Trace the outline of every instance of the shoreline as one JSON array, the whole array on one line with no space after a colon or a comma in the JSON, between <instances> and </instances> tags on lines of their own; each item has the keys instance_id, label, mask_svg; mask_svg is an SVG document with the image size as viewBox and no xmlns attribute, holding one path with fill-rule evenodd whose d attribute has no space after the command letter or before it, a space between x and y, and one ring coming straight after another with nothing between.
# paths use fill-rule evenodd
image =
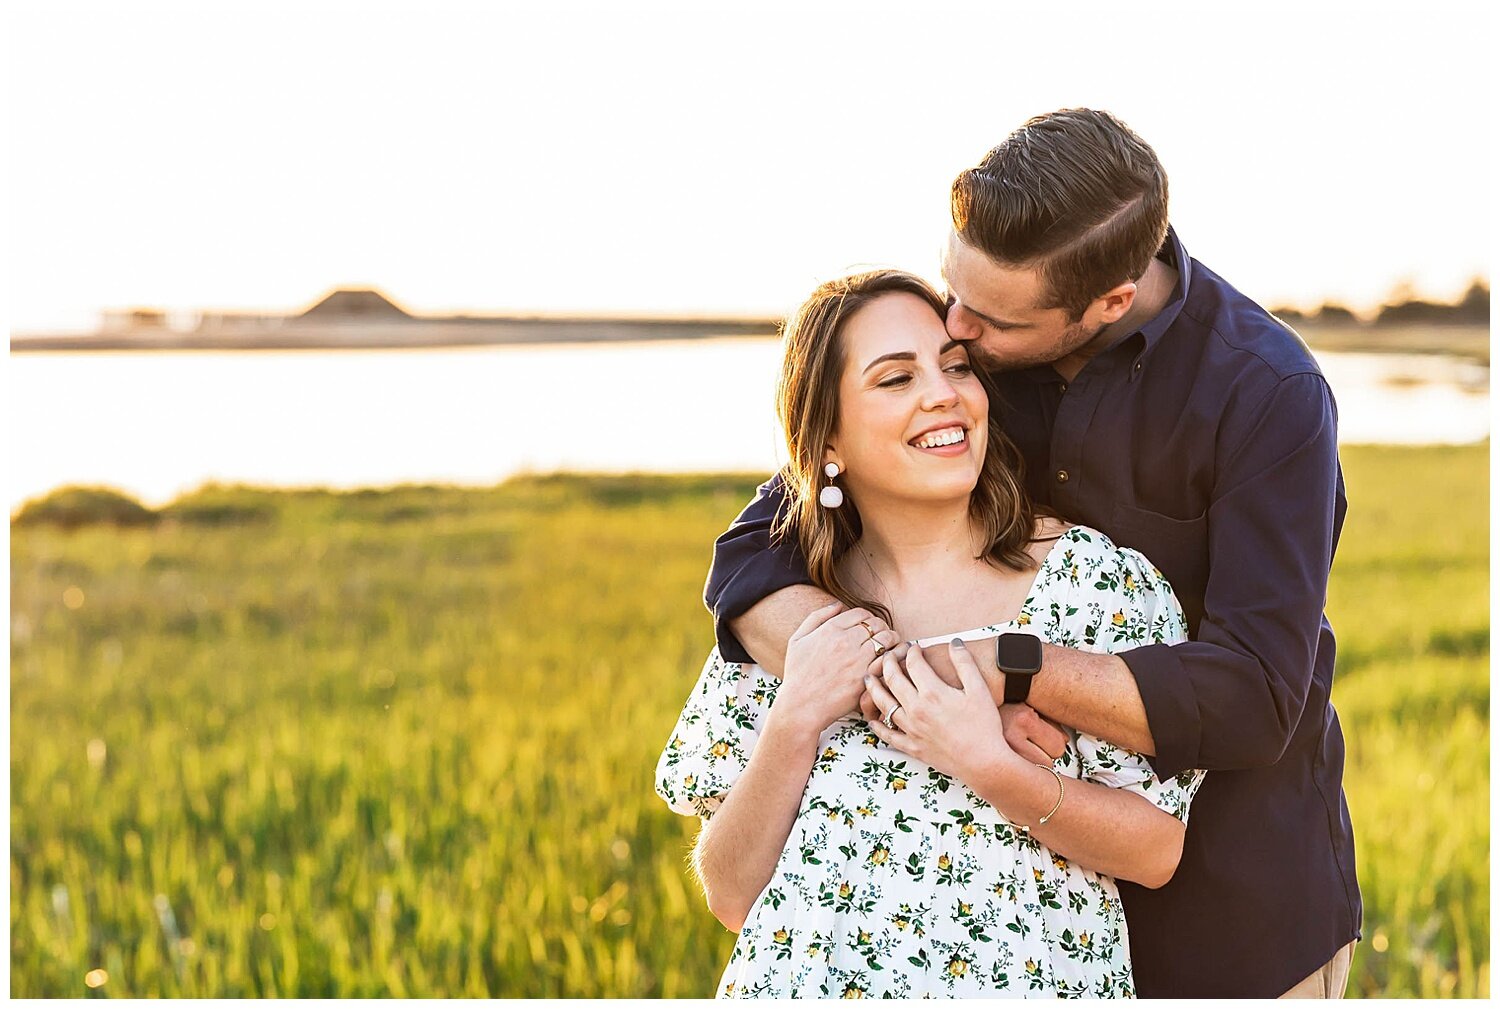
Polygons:
<instances>
[{"instance_id":1,"label":"shoreline","mask_svg":"<svg viewBox=\"0 0 1500 1009\"><path fill-rule=\"evenodd\" d=\"M1488 326L1454 324L1425 326L1393 325L1306 326L1296 331L1311 349L1336 352L1435 355L1457 357L1472 360L1488 368L1490 361L1490 331Z\"/></svg>"},{"instance_id":2,"label":"shoreline","mask_svg":"<svg viewBox=\"0 0 1500 1009\"><path fill-rule=\"evenodd\" d=\"M274 326L223 326L193 330L141 327L94 333L26 334L11 337L11 352L213 350L283 350L434 349L458 347L694 340L730 337L777 337L779 319L558 318L518 317L470 321L351 324L293 324Z\"/></svg>"},{"instance_id":3,"label":"shoreline","mask_svg":"<svg viewBox=\"0 0 1500 1009\"><path fill-rule=\"evenodd\" d=\"M268 331L224 329L210 332L135 329L105 333L16 335L9 340L11 353L165 351L409 350L467 347L676 341L733 338L777 339L779 320L586 320L516 319L488 323L351 326L287 326ZM1438 355L1466 358L1488 367L1490 358L1490 328L1476 325L1304 326L1296 331L1311 349L1338 352Z\"/></svg>"}]
</instances>

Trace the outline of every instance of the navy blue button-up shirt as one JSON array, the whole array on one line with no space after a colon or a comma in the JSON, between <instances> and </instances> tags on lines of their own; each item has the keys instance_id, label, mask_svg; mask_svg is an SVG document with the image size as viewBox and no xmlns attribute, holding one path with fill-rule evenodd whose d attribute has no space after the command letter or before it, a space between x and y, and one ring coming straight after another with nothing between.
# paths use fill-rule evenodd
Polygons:
<instances>
[{"instance_id":1,"label":"navy blue button-up shirt","mask_svg":"<svg viewBox=\"0 0 1500 1009\"><path fill-rule=\"evenodd\" d=\"M1180 867L1169 884L1155 891L1121 881L1138 992L1145 997L1278 996L1320 967L1359 933L1362 910L1355 872L1351 823L1341 785L1345 743L1330 699L1336 643L1323 611L1327 580L1346 510L1332 394L1306 346L1291 330L1188 255L1173 230L1159 255L1179 271L1173 298L1160 314L1092 360L1068 384L1049 366L998 373L1004 427L1024 455L1028 491L1069 520L1101 529L1119 544L1140 550L1171 582L1188 616L1190 641L1121 653L1136 679L1158 753L1151 763L1163 780L1191 767L1210 770L1194 802ZM810 583L793 538L772 548L767 530L783 495L779 478L769 481L717 544L705 594L726 660L752 662L726 623L783 586Z\"/></svg>"}]
</instances>

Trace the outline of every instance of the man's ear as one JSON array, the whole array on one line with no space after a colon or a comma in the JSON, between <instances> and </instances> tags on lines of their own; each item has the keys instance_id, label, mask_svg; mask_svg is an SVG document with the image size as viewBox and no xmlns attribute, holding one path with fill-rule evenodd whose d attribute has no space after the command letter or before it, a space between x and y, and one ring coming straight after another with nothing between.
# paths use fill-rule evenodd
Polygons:
<instances>
[{"instance_id":1,"label":"man's ear","mask_svg":"<svg viewBox=\"0 0 1500 1009\"><path fill-rule=\"evenodd\" d=\"M1138 288L1134 281L1127 281L1104 293L1092 303L1089 310L1098 312L1097 321L1104 325L1112 324L1124 316L1132 306Z\"/></svg>"}]
</instances>

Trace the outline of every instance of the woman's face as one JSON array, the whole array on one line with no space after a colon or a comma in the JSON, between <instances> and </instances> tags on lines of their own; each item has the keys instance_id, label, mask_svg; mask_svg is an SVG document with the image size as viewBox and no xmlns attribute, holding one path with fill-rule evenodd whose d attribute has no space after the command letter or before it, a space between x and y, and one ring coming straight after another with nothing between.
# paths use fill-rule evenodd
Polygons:
<instances>
[{"instance_id":1,"label":"woman's face","mask_svg":"<svg viewBox=\"0 0 1500 1009\"><path fill-rule=\"evenodd\" d=\"M949 336L943 321L924 300L912 294L890 292L862 307L844 325L845 368L840 382L840 412L826 459L838 462L843 472L837 480L858 504L884 498L933 501L967 496L977 483L986 452L988 399L970 366L967 347Z\"/></svg>"}]
</instances>

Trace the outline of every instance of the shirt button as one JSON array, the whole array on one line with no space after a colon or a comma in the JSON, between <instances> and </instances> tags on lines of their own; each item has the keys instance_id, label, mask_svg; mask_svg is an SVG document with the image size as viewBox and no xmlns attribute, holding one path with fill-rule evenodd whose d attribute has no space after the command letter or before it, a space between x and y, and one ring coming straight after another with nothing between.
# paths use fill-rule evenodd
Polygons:
<instances>
[{"instance_id":1,"label":"shirt button","mask_svg":"<svg viewBox=\"0 0 1500 1009\"><path fill-rule=\"evenodd\" d=\"M1067 392L1068 384L1065 382L1059 382L1059 391L1063 393Z\"/></svg>"},{"instance_id":2,"label":"shirt button","mask_svg":"<svg viewBox=\"0 0 1500 1009\"><path fill-rule=\"evenodd\" d=\"M1139 373L1142 369L1142 362L1136 361L1133 367L1134 372Z\"/></svg>"},{"instance_id":3,"label":"shirt button","mask_svg":"<svg viewBox=\"0 0 1500 1009\"><path fill-rule=\"evenodd\" d=\"M1056 481L1061 484L1067 483L1069 479L1069 473L1065 470L1059 470L1056 474Z\"/></svg>"}]
</instances>

